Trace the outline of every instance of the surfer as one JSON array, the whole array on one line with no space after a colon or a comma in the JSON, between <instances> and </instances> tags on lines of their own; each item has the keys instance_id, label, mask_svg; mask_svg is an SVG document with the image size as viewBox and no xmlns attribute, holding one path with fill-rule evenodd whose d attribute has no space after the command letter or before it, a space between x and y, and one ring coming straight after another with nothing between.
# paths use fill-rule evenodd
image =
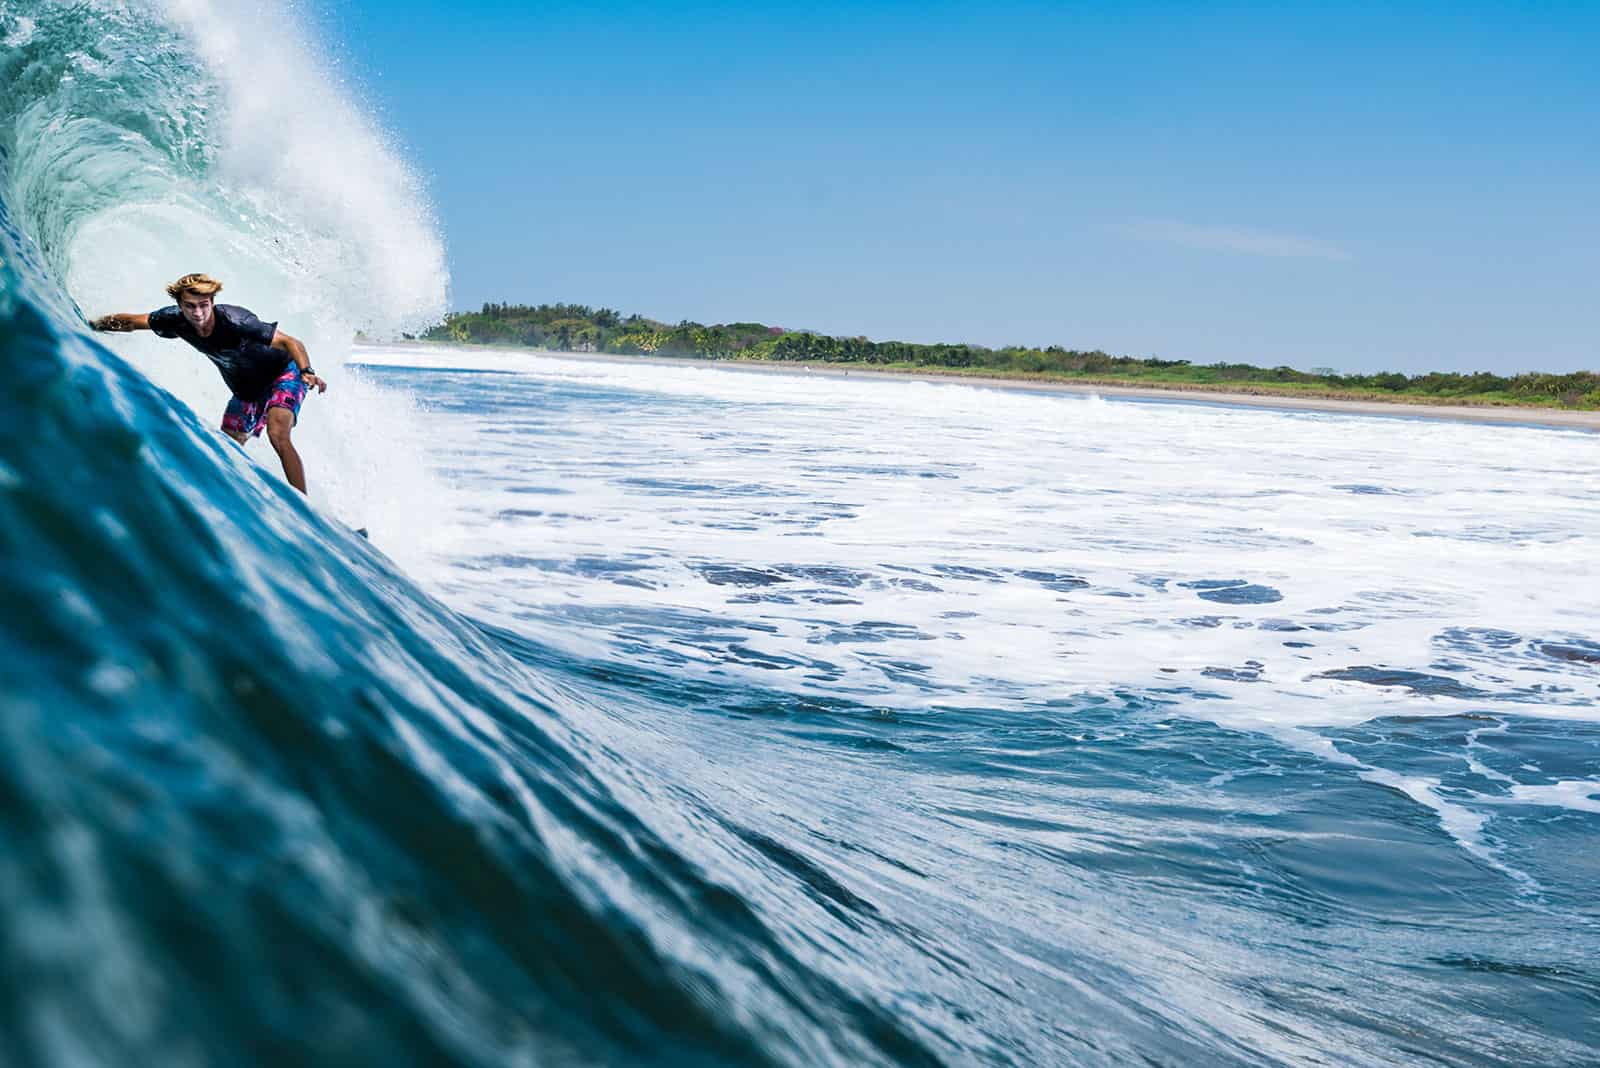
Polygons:
<instances>
[{"instance_id":1,"label":"surfer","mask_svg":"<svg viewBox=\"0 0 1600 1068\"><path fill-rule=\"evenodd\" d=\"M303 464L290 438L308 388L325 393L327 385L312 369L304 344L241 306L214 303L223 283L205 274L193 272L166 286L166 292L178 303L146 314L109 314L92 321L94 330L120 332L148 329L165 338L180 338L207 356L218 369L233 395L222 418L221 429L241 445L265 429L270 443L280 459L287 481L302 493L307 492Z\"/></svg>"}]
</instances>

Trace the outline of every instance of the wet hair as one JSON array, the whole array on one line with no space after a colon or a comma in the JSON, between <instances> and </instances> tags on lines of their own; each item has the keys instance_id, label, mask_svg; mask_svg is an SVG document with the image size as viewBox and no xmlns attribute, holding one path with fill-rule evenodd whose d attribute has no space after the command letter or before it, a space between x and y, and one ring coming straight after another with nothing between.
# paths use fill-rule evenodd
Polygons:
<instances>
[{"instance_id":1,"label":"wet hair","mask_svg":"<svg viewBox=\"0 0 1600 1068\"><path fill-rule=\"evenodd\" d=\"M180 300L184 292L192 292L200 296L213 296L224 287L221 282L204 273L189 273L166 286L166 293L175 300Z\"/></svg>"}]
</instances>

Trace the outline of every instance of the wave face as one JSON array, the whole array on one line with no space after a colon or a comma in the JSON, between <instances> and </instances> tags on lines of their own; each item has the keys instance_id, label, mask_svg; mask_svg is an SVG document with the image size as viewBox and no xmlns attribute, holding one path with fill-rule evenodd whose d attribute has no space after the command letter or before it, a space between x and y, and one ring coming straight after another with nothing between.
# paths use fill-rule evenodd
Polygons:
<instances>
[{"instance_id":1,"label":"wave face","mask_svg":"<svg viewBox=\"0 0 1600 1068\"><path fill-rule=\"evenodd\" d=\"M352 329L404 331L441 309L446 275L426 200L396 155L272 5L98 3L0 8L0 359L0 1060L9 1065L364 1063L498 1065L1576 1064L1593 1058L1600 952L1592 890L1600 748L1596 719L1593 439L1530 433L1501 468L1484 429L1386 437L1368 424L1341 424L1260 466L1291 417L1149 419L1085 402L1062 439L1060 408L977 393L799 383L755 396L747 379L556 365L541 376L414 370L345 368L302 423L315 497L308 502L210 427L221 402L212 371L172 345L86 334L79 315L160 304L159 282L201 268L337 362ZM415 387L433 400L415 435L386 434ZM280 43L270 70L240 60L257 27ZM1388 466L1408 455L1438 470L1407 485ZM1196 456L1239 486L1194 486ZM1402 591L1363 578L1400 572L1395 554L1416 570ZM381 553L327 513L368 520ZM1528 547L1555 560L1510 574ZM1269 488L1282 462L1307 483ZM1517 514L1530 484L1545 506Z\"/></svg>"},{"instance_id":2,"label":"wave face","mask_svg":"<svg viewBox=\"0 0 1600 1068\"><path fill-rule=\"evenodd\" d=\"M84 332L78 310L141 310L161 303L160 282L202 265L320 349L343 353L351 327L396 331L434 317L444 304L443 259L420 193L380 138L322 77L272 5L9 4L0 10L0 151L0 343L8 385L0 394L0 841L0 1023L6 1064L255 1063L732 1063L873 1061L898 1028L871 1037L841 1013L874 1013L763 937L761 918L634 815L659 801L568 715L582 704L412 585L385 557L315 510L208 428L216 389L177 354L118 346L147 364L144 375ZM317 413L345 427L402 400L348 376L334 380L354 402ZM271 25L272 64L241 64L240 43Z\"/></svg>"}]
</instances>

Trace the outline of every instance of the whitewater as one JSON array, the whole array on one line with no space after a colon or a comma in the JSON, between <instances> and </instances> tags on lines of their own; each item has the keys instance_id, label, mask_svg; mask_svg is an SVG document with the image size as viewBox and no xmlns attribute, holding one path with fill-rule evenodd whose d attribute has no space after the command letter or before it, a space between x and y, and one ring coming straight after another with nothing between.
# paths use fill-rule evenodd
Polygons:
<instances>
[{"instance_id":1,"label":"whitewater","mask_svg":"<svg viewBox=\"0 0 1600 1068\"><path fill-rule=\"evenodd\" d=\"M1600 566L1600 435L1559 430L1014 393L963 386L660 366L348 339L417 333L448 306L443 241L420 180L290 9L212 1L0 4L0 355L0 1064L1579 1065L1600 1061ZM241 450L214 429L227 395L208 364L178 344L90 334L83 316L158 307L164 282L194 269L223 277L230 298L304 338L331 391L307 402L296 436L313 485L309 501L287 488L264 444ZM268 31L283 44L272 65L245 63L245 43Z\"/></svg>"}]
</instances>

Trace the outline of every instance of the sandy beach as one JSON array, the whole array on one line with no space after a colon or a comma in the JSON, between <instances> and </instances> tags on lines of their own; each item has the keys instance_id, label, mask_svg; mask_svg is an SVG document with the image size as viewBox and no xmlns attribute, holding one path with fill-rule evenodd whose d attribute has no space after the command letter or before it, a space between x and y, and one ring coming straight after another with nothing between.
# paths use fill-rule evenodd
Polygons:
<instances>
[{"instance_id":1,"label":"sandy beach","mask_svg":"<svg viewBox=\"0 0 1600 1068\"><path fill-rule=\"evenodd\" d=\"M771 362L556 351L504 346L469 346L473 348L544 359L617 364L654 364L734 371L742 373L844 377L874 377L1033 392L1093 395L1143 401L1226 405L1294 411L1324 412L1553 428L1600 432L1600 411L1504 406L1438 405L1313 397L1181 387L1131 386L965 374L929 368L913 370L812 363ZM353 348L404 349L431 351L447 346L426 342L400 342L377 345L358 344Z\"/></svg>"}]
</instances>

